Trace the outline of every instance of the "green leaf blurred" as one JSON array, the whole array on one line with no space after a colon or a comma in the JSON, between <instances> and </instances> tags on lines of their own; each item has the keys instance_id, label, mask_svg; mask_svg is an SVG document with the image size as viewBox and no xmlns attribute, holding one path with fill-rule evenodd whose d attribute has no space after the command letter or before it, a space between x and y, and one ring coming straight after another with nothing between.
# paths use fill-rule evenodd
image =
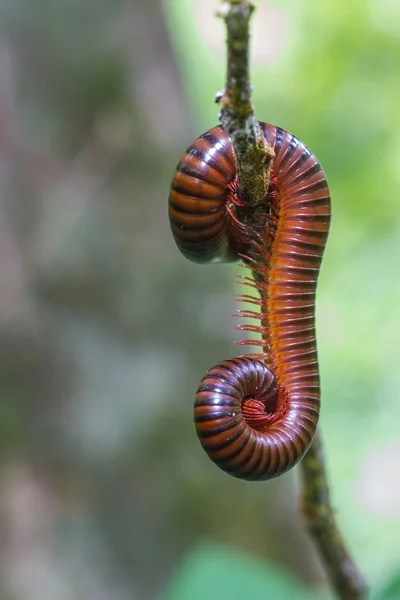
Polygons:
<instances>
[{"instance_id":1,"label":"green leaf blurred","mask_svg":"<svg viewBox=\"0 0 400 600\"><path fill-rule=\"evenodd\" d=\"M247 556L232 552L221 546L214 544L203 544L193 548L184 559L182 564L161 596L159 600L243 600L247 598L270 598L274 600L317 600L328 599L327 595L319 594L303 587L286 573L277 567L268 566Z\"/></svg>"},{"instance_id":2,"label":"green leaf blurred","mask_svg":"<svg viewBox=\"0 0 400 600\"><path fill-rule=\"evenodd\" d=\"M377 593L373 595L373 600L400 600L400 573L398 570L388 581Z\"/></svg>"}]
</instances>

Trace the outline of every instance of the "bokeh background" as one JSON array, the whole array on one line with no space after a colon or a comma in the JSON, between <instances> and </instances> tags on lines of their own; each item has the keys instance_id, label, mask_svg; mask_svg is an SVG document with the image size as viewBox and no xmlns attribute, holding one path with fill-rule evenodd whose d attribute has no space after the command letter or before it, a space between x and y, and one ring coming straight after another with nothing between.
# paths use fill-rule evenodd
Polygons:
<instances>
[{"instance_id":1,"label":"bokeh background","mask_svg":"<svg viewBox=\"0 0 400 600\"><path fill-rule=\"evenodd\" d=\"M254 484L237 481L219 471L202 452L192 425L192 400L200 378L215 363L236 353L232 320L235 266L202 267L185 261L174 246L167 218L168 187L176 161L195 137L218 122L214 94L223 86L225 56L223 23L214 18L218 0L2 0L0 14L0 600L237 600L247 597L331 599L317 555L303 530L297 511L298 477L296 470L272 482ZM395 0L259 0L253 23L252 72L257 117L293 131L311 147L326 170L333 198L333 224L320 279L317 314L323 392L322 427L334 507L351 551L372 587L373 598L400 599L400 370L399 366L400 244L400 4Z\"/></svg>"}]
</instances>

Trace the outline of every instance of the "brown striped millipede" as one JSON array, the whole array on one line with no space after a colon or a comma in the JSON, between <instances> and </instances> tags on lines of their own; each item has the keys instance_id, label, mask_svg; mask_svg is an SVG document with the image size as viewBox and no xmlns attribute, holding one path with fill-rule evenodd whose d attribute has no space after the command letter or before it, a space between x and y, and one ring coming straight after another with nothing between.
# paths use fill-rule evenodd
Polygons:
<instances>
[{"instance_id":1,"label":"brown striped millipede","mask_svg":"<svg viewBox=\"0 0 400 600\"><path fill-rule=\"evenodd\" d=\"M275 155L269 189L258 226L250 227L241 222L240 211L243 201L238 195L238 186L234 151L228 137L219 125L198 138L188 149L178 164L172 181L169 199L169 213L172 232L179 249L189 259L198 262L227 262L243 257L254 278L241 277L239 282L256 288L260 295L256 298L249 294L239 294L238 301L253 305L256 310L238 310L237 316L257 320L257 325L237 325L240 330L261 333L261 340L243 340L240 344L260 345L261 352L222 362L210 369L200 384L196 395L194 414L197 433L204 449L220 468L236 477L251 480L269 479L287 471L302 458L312 442L318 422L320 405L320 387L315 325L315 298L318 275L330 225L330 196L324 173L316 158L301 141L285 130L270 124L260 123L267 141Z\"/></svg>"}]
</instances>

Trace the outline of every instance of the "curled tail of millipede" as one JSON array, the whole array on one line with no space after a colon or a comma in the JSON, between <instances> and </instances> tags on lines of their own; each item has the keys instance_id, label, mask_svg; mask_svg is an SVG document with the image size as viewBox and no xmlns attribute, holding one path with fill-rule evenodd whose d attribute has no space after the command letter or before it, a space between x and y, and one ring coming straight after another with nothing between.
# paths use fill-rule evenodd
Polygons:
<instances>
[{"instance_id":1,"label":"curled tail of millipede","mask_svg":"<svg viewBox=\"0 0 400 600\"><path fill-rule=\"evenodd\" d=\"M260 340L242 340L240 344L260 345L260 352L223 362L209 370L200 385L196 395L194 414L197 434L204 449L219 467L234 476L246 479L268 479L286 472L300 460L312 442L319 418L320 392L318 363L315 334L315 297L318 275L330 224L330 198L325 176L317 160L301 141L287 131L269 124L260 123L267 141L275 153L269 188L259 225L250 229L240 220L240 208L244 202L239 198L234 153L228 137L219 126L199 137L183 156L174 175L170 196L170 219L175 240L185 256L197 262L227 261L242 258L255 277L240 276L239 283L256 288L259 298L247 293L238 294L238 300L252 307L236 311L237 316L254 320L258 323L237 325L238 330L260 334Z\"/></svg>"}]
</instances>

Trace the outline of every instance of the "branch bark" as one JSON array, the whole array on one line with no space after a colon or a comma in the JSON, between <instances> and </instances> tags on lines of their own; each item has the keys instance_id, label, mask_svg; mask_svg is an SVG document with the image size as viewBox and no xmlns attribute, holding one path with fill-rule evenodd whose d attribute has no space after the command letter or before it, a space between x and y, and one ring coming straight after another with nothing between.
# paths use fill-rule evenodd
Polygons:
<instances>
[{"instance_id":1,"label":"branch bark","mask_svg":"<svg viewBox=\"0 0 400 600\"><path fill-rule=\"evenodd\" d=\"M249 22L255 7L246 0L242 1L232 0L223 2L218 14L225 20L227 31L227 79L225 89L217 96L217 100L220 104L220 119L226 132L229 136L236 154L240 197L246 201L240 216L249 224L257 223L260 210L269 187L270 169L274 154L271 147L267 143L255 115L251 97L252 90L250 82L249 67Z\"/></svg>"},{"instance_id":2,"label":"branch bark","mask_svg":"<svg viewBox=\"0 0 400 600\"><path fill-rule=\"evenodd\" d=\"M236 155L240 193L240 197L246 200L246 211L240 216L249 226L257 222L260 207L268 191L271 164L274 156L273 151L266 142L261 129L256 119L251 97L251 86L249 72L249 22L255 7L246 0L231 0L222 2L219 14L225 21L227 29L227 80L225 90L217 96L221 108L220 119L232 142ZM302 515L309 532L318 550L331 585L341 600L362 600L366 598L366 588L364 580L347 551L341 534L336 524L330 498L320 435L318 431L311 447L301 463L303 491L301 506Z\"/></svg>"},{"instance_id":3,"label":"branch bark","mask_svg":"<svg viewBox=\"0 0 400 600\"><path fill-rule=\"evenodd\" d=\"M348 552L345 546L342 535L335 521L334 512L331 503L321 438L318 430L312 444L301 464L301 473L303 492L301 503L302 517L322 559L325 569L332 586L336 591L338 598L345 600L361 600L366 598L367 591L365 582Z\"/></svg>"}]
</instances>

